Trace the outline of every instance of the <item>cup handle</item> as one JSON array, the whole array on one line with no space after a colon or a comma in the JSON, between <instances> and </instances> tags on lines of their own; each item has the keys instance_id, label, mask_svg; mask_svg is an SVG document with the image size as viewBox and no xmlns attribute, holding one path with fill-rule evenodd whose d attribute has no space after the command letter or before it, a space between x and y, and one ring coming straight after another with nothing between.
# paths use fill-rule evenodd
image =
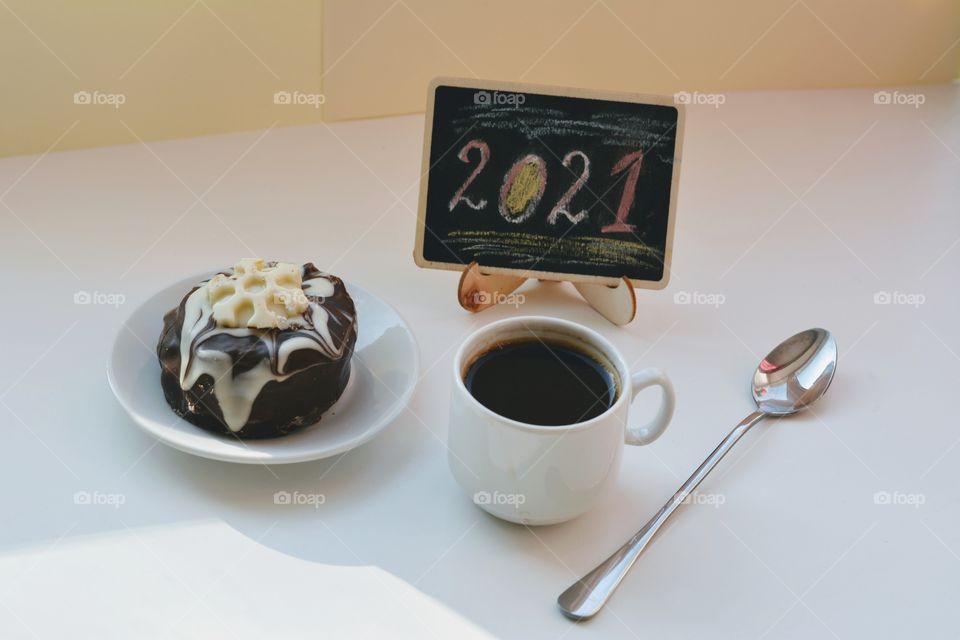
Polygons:
<instances>
[{"instance_id":1,"label":"cup handle","mask_svg":"<svg viewBox=\"0 0 960 640\"><path fill-rule=\"evenodd\" d=\"M632 395L629 401L633 402L639 392L651 386L660 386L663 392L663 398L657 414L652 421L639 427L626 426L625 443L631 445L644 445L652 443L664 433L672 417L675 405L675 397L672 383L665 373L655 368L646 368L631 374Z\"/></svg>"}]
</instances>

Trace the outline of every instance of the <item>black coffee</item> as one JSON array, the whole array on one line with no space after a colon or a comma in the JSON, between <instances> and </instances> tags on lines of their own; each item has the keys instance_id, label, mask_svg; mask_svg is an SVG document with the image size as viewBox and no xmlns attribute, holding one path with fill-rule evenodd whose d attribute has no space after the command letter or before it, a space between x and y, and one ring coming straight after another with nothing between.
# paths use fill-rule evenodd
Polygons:
<instances>
[{"instance_id":1,"label":"black coffee","mask_svg":"<svg viewBox=\"0 0 960 640\"><path fill-rule=\"evenodd\" d=\"M570 425L589 420L605 412L616 400L616 384L610 372L590 356L558 343L532 340L507 343L494 348L479 357L470 367L465 377L465 386L481 404L504 417L530 424L548 426Z\"/></svg>"}]
</instances>

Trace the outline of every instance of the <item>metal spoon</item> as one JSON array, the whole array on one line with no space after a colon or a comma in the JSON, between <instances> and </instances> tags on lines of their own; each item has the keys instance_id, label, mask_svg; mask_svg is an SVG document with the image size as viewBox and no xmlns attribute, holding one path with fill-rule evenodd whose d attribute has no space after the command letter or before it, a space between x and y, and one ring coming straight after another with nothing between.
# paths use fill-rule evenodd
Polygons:
<instances>
[{"instance_id":1,"label":"metal spoon","mask_svg":"<svg viewBox=\"0 0 960 640\"><path fill-rule=\"evenodd\" d=\"M796 413L819 399L830 385L836 368L837 358L836 342L827 330L816 328L799 333L780 344L761 361L753 377L753 396L758 408L735 427L673 496L649 521L646 525L615 553L583 578L568 588L557 600L563 614L574 620L590 619L601 609L649 543L678 507L696 488L748 430L766 416L784 416Z\"/></svg>"}]
</instances>

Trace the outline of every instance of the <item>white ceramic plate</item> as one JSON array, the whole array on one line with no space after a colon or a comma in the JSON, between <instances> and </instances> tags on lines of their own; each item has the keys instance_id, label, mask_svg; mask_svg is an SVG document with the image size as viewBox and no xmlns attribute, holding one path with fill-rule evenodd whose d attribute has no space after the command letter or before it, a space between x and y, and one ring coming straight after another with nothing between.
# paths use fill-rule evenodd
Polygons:
<instances>
[{"instance_id":1,"label":"white ceramic plate","mask_svg":"<svg viewBox=\"0 0 960 640\"><path fill-rule=\"evenodd\" d=\"M419 369L419 351L408 325L390 305L358 286L347 282L346 286L356 305L358 317L358 335L350 380L342 397L316 423L290 435L273 439L241 440L208 432L176 416L166 402L160 384L160 369L155 350L162 326L163 314L176 306L191 287L210 276L197 276L174 284L154 295L133 312L116 336L107 369L109 383L119 402L141 428L167 445L203 457L230 462L269 464L292 463L320 459L347 451L369 440L386 427L405 407L414 389Z\"/></svg>"}]
</instances>

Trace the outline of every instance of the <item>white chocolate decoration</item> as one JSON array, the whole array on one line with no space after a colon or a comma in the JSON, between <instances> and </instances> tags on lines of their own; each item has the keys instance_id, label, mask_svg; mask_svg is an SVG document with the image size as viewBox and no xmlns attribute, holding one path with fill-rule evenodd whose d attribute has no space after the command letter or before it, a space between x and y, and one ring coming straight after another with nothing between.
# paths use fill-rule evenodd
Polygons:
<instances>
[{"instance_id":1,"label":"white chocolate decoration","mask_svg":"<svg viewBox=\"0 0 960 640\"><path fill-rule=\"evenodd\" d=\"M286 328L308 308L309 302L302 288L300 267L294 264L281 262L268 264L260 259L242 259L235 267L232 275L217 274L205 286L212 309L212 316L218 327L263 329Z\"/></svg>"},{"instance_id":2,"label":"white chocolate decoration","mask_svg":"<svg viewBox=\"0 0 960 640\"><path fill-rule=\"evenodd\" d=\"M324 299L334 295L335 285L326 274L320 273L303 281L302 268L284 263L266 265L262 260L243 260L235 268L233 275L218 274L192 292L184 302L184 318L180 336L180 387L185 390L192 388L203 374L213 378L213 390L228 428L234 432L241 430L248 420L255 400L269 381L281 382L294 373L287 369L289 355L298 350L317 350L333 360L343 357L347 341L335 346L330 329L331 315L324 307ZM272 357L237 375L230 356L214 347L216 336L226 334L237 337L250 336L263 343ZM254 300L263 300L258 294L256 278L263 278L263 286L285 296L296 286L289 299L303 302L288 307L284 304L279 309L268 301L258 309ZM270 321L281 322L285 323L265 327L255 326ZM352 322L353 318L347 314L336 322ZM292 330L280 338L279 332L270 329ZM271 367L270 359L276 363L276 369ZM228 293L218 297L221 290Z\"/></svg>"}]
</instances>

